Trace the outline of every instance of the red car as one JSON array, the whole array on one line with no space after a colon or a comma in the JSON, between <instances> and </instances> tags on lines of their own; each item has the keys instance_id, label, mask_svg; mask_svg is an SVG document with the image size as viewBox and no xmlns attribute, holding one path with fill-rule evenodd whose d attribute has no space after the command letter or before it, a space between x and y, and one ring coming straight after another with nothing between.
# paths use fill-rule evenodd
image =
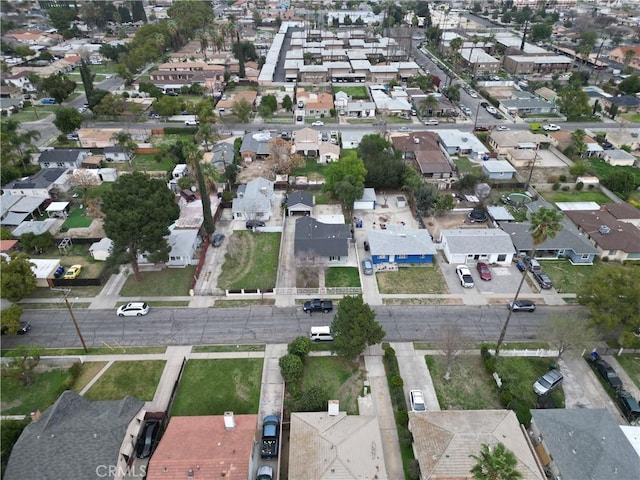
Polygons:
<instances>
[{"instance_id":1,"label":"red car","mask_svg":"<svg viewBox=\"0 0 640 480\"><path fill-rule=\"evenodd\" d=\"M487 281L491 280L492 277L491 272L487 264L483 262L479 262L478 264L477 262L477 270L482 280Z\"/></svg>"}]
</instances>

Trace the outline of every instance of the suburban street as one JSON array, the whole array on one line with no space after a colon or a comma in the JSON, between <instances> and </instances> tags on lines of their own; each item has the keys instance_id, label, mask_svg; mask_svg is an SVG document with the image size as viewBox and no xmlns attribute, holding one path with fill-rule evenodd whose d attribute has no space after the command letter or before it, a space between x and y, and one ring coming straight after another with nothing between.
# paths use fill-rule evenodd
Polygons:
<instances>
[{"instance_id":1,"label":"suburban street","mask_svg":"<svg viewBox=\"0 0 640 480\"><path fill-rule=\"evenodd\" d=\"M284 343L302 335L307 336L311 326L330 325L334 314L304 314L300 307L280 308L265 306L235 308L155 308L145 317L117 317L114 310L73 309L87 347L118 346L225 344ZM486 306L386 306L374 307L378 321L386 331L385 341L437 341L440 327L456 322L467 339L474 341L496 341L508 312L504 305ZM28 335L3 337L3 348L10 348L25 343L54 348L81 346L70 315L66 309L26 310L22 319L31 322L32 328ZM568 315L578 312L580 307L561 307L541 306L533 313L513 313L507 335L507 341L536 340L540 325L551 315L560 313Z\"/></svg>"}]
</instances>

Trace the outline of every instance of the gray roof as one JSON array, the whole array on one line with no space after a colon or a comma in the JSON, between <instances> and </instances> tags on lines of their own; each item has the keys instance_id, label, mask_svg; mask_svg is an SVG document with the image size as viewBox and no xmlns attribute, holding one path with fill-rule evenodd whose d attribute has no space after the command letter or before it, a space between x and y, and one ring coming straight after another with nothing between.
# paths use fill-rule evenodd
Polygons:
<instances>
[{"instance_id":1,"label":"gray roof","mask_svg":"<svg viewBox=\"0 0 640 480\"><path fill-rule=\"evenodd\" d=\"M233 213L240 212L251 214L262 212L269 212L271 205L271 201L274 195L273 184L275 183L262 177L259 177L247 183L244 189L238 188L238 193L242 193L244 196L233 199L232 209Z\"/></svg>"},{"instance_id":2,"label":"gray roof","mask_svg":"<svg viewBox=\"0 0 640 480\"><path fill-rule=\"evenodd\" d=\"M615 160L634 160L637 158L624 150L618 149L613 149L611 150L606 150L605 152L605 156Z\"/></svg>"},{"instance_id":3,"label":"gray roof","mask_svg":"<svg viewBox=\"0 0 640 480\"><path fill-rule=\"evenodd\" d=\"M13 212L21 212L30 214L31 213L40 207L43 203L49 199L49 197L37 196L24 196L14 204L9 210Z\"/></svg>"},{"instance_id":4,"label":"gray roof","mask_svg":"<svg viewBox=\"0 0 640 480\"><path fill-rule=\"evenodd\" d=\"M314 203L313 196L309 193L305 191L296 191L288 194L287 201L289 208L291 208L297 205L301 205L311 207L313 207Z\"/></svg>"},{"instance_id":5,"label":"gray roof","mask_svg":"<svg viewBox=\"0 0 640 480\"><path fill-rule=\"evenodd\" d=\"M348 256L348 244L351 237L350 229L348 225L333 224L324 224L309 216L296 219L294 250L296 255L307 255L307 253L312 253L318 256L326 257L331 256Z\"/></svg>"},{"instance_id":6,"label":"gray roof","mask_svg":"<svg viewBox=\"0 0 640 480\"><path fill-rule=\"evenodd\" d=\"M31 214L22 212L10 212L0 221L0 225L5 226L18 226Z\"/></svg>"},{"instance_id":7,"label":"gray roof","mask_svg":"<svg viewBox=\"0 0 640 480\"><path fill-rule=\"evenodd\" d=\"M129 424L143 406L143 402L130 396L116 401L90 401L72 391L65 391L54 404L43 413L40 419L27 425L13 448L4 476L4 480L19 480L98 479L100 471L97 467L101 465L116 465L120 448Z\"/></svg>"},{"instance_id":8,"label":"gray roof","mask_svg":"<svg viewBox=\"0 0 640 480\"><path fill-rule=\"evenodd\" d=\"M14 180L4 187L6 189L42 189L50 187L57 180L66 173L67 169L65 168L52 168L40 170L32 176L25 179Z\"/></svg>"},{"instance_id":9,"label":"gray roof","mask_svg":"<svg viewBox=\"0 0 640 480\"><path fill-rule=\"evenodd\" d=\"M507 108L516 108L520 109L531 108L555 108L555 104L546 100L538 98L521 98L519 99L509 100L505 100L501 101L502 105Z\"/></svg>"},{"instance_id":10,"label":"gray roof","mask_svg":"<svg viewBox=\"0 0 640 480\"><path fill-rule=\"evenodd\" d=\"M640 459L609 411L605 409L547 409L543 410L531 410L533 420L540 431L549 453L552 456L562 479L584 479L631 480L638 479L640 468Z\"/></svg>"},{"instance_id":11,"label":"gray roof","mask_svg":"<svg viewBox=\"0 0 640 480\"><path fill-rule=\"evenodd\" d=\"M225 142L220 142L213 146L212 151L212 158L211 163L219 168L223 168L227 165L231 164L234 159L234 150L233 145Z\"/></svg>"},{"instance_id":12,"label":"gray roof","mask_svg":"<svg viewBox=\"0 0 640 480\"><path fill-rule=\"evenodd\" d=\"M501 206L487 206L487 210L489 214L494 220L499 221L512 221L516 219L513 216L505 207Z\"/></svg>"},{"instance_id":13,"label":"gray roof","mask_svg":"<svg viewBox=\"0 0 640 480\"><path fill-rule=\"evenodd\" d=\"M562 222L563 226L562 230L558 232L554 238L549 237L543 242L535 247L537 251L567 249L571 250L578 254L597 254L597 249L591 245L586 236L580 233L578 229L567 219L563 218ZM533 250L533 241L529 230L531 226L529 222L517 223L513 222L507 223L500 223L500 227L509 234L517 251L529 251Z\"/></svg>"},{"instance_id":14,"label":"gray roof","mask_svg":"<svg viewBox=\"0 0 640 480\"><path fill-rule=\"evenodd\" d=\"M125 148L120 146L111 146L107 147L104 147L103 152L104 153L127 153L128 149Z\"/></svg>"},{"instance_id":15,"label":"gray roof","mask_svg":"<svg viewBox=\"0 0 640 480\"><path fill-rule=\"evenodd\" d=\"M406 229L401 225L387 224L385 230L380 229L367 231L367 236L370 246L371 255L375 256L379 255L383 256L390 255L435 255L436 250L430 235L428 231L423 229Z\"/></svg>"},{"instance_id":16,"label":"gray roof","mask_svg":"<svg viewBox=\"0 0 640 480\"><path fill-rule=\"evenodd\" d=\"M361 198L355 201L362 202L369 201L376 202L377 200L375 190L374 188L364 188L363 194L362 198Z\"/></svg>"},{"instance_id":17,"label":"gray roof","mask_svg":"<svg viewBox=\"0 0 640 480\"><path fill-rule=\"evenodd\" d=\"M490 173L515 173L516 169L506 160L489 160L482 163L483 169Z\"/></svg>"},{"instance_id":18,"label":"gray roof","mask_svg":"<svg viewBox=\"0 0 640 480\"><path fill-rule=\"evenodd\" d=\"M61 163L77 162L79 156L85 152L85 150L71 149L54 149L52 150L47 150L41 153L39 159L39 163L54 163L63 162Z\"/></svg>"},{"instance_id":19,"label":"gray roof","mask_svg":"<svg viewBox=\"0 0 640 480\"><path fill-rule=\"evenodd\" d=\"M241 152L254 152L258 155L270 155L270 142L273 138L269 132L252 132L244 136L240 149Z\"/></svg>"},{"instance_id":20,"label":"gray roof","mask_svg":"<svg viewBox=\"0 0 640 480\"><path fill-rule=\"evenodd\" d=\"M503 231L495 228L487 229L453 229L441 231L442 243L448 244L449 251L454 254L472 254L476 253L491 254L506 254L514 252L514 247L509 235Z\"/></svg>"}]
</instances>

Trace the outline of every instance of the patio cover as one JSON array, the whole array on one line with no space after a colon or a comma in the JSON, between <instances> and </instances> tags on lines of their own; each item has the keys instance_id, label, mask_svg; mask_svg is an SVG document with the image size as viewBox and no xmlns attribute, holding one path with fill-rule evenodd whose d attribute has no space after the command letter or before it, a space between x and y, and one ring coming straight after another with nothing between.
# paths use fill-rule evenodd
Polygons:
<instances>
[{"instance_id":1,"label":"patio cover","mask_svg":"<svg viewBox=\"0 0 640 480\"><path fill-rule=\"evenodd\" d=\"M69 204L69 202L52 202L46 209L46 211L50 218L52 213L62 212L63 215L66 219L67 215L65 210Z\"/></svg>"}]
</instances>

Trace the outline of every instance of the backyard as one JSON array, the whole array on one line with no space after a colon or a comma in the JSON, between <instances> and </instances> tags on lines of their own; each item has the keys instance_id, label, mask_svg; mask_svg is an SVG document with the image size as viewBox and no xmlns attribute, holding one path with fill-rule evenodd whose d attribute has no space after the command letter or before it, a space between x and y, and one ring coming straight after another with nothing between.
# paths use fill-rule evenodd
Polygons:
<instances>
[{"instance_id":1,"label":"backyard","mask_svg":"<svg viewBox=\"0 0 640 480\"><path fill-rule=\"evenodd\" d=\"M151 296L163 297L180 296L188 296L191 285L191 281L195 273L196 266L189 266L182 268L166 268L160 271L156 271L140 272L142 280L138 282L133 274L129 275L120 293L121 296L130 297L137 297L141 298Z\"/></svg>"},{"instance_id":2,"label":"backyard","mask_svg":"<svg viewBox=\"0 0 640 480\"><path fill-rule=\"evenodd\" d=\"M317 180L324 179L325 172L328 166L325 164L318 163L316 158L306 158L304 166L301 166L293 170L291 176L294 177L301 176L308 177L309 180ZM315 192L309 192L313 194Z\"/></svg>"},{"instance_id":3,"label":"backyard","mask_svg":"<svg viewBox=\"0 0 640 480\"><path fill-rule=\"evenodd\" d=\"M226 411L232 410L236 414L258 414L263 364L263 359L218 359L214 360L191 360L187 362L177 393L171 415L221 415ZM205 388L210 385L215 388Z\"/></svg>"},{"instance_id":4,"label":"backyard","mask_svg":"<svg viewBox=\"0 0 640 480\"><path fill-rule=\"evenodd\" d=\"M551 203L562 202L594 202L600 205L612 203L612 200L604 194L598 190L586 190L578 191L572 190L574 191L549 191L541 192L541 194L547 202Z\"/></svg>"},{"instance_id":5,"label":"backyard","mask_svg":"<svg viewBox=\"0 0 640 480\"><path fill-rule=\"evenodd\" d=\"M640 355L627 354L623 354L615 357L618 362L623 368L631 378L637 387L640 388Z\"/></svg>"},{"instance_id":6,"label":"backyard","mask_svg":"<svg viewBox=\"0 0 640 480\"><path fill-rule=\"evenodd\" d=\"M233 290L248 289L252 290L259 289L265 290L275 288L281 234L245 231L238 231L229 237L228 248L218 281L219 288Z\"/></svg>"},{"instance_id":7,"label":"backyard","mask_svg":"<svg viewBox=\"0 0 640 480\"><path fill-rule=\"evenodd\" d=\"M91 400L119 400L128 395L144 401L152 401L159 381L165 366L165 360L143 360L139 361L120 361L113 363L110 367L86 393L85 397Z\"/></svg>"},{"instance_id":8,"label":"backyard","mask_svg":"<svg viewBox=\"0 0 640 480\"><path fill-rule=\"evenodd\" d=\"M367 88L363 86L334 86L333 89L334 96L337 92L341 91L345 93L354 100L369 100L369 97L367 93Z\"/></svg>"},{"instance_id":9,"label":"backyard","mask_svg":"<svg viewBox=\"0 0 640 480\"><path fill-rule=\"evenodd\" d=\"M402 267L396 272L378 272L376 276L380 293L383 294L444 294L448 292L448 288L440 270L434 263L433 265Z\"/></svg>"},{"instance_id":10,"label":"backyard","mask_svg":"<svg viewBox=\"0 0 640 480\"><path fill-rule=\"evenodd\" d=\"M86 209L78 207L73 207L70 213L62 226L62 231L65 231L71 228L84 228L89 227L92 223L94 219L86 214Z\"/></svg>"}]
</instances>

